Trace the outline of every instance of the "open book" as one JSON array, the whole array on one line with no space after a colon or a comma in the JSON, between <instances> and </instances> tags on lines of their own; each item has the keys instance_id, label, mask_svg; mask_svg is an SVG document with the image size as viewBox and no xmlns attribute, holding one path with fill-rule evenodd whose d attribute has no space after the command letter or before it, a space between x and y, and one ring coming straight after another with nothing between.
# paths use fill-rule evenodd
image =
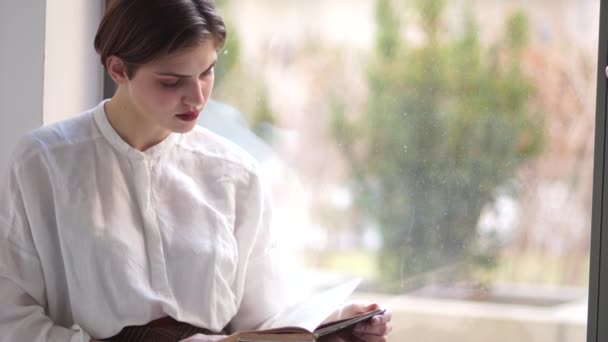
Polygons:
<instances>
[{"instance_id":1,"label":"open book","mask_svg":"<svg viewBox=\"0 0 608 342\"><path fill-rule=\"evenodd\" d=\"M272 342L276 341L293 342L312 342L326 340L322 337L329 337L333 334L345 333L357 323L368 319L385 311L378 309L348 318L321 324L331 314L348 298L360 282L355 280L310 296L290 306L278 314L261 328L261 330L236 332L220 342Z\"/></svg>"}]
</instances>

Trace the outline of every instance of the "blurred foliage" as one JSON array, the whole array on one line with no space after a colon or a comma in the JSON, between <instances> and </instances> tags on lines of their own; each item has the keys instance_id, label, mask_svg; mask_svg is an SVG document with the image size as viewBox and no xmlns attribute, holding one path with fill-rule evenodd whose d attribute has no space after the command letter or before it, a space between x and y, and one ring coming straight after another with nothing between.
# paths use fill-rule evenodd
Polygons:
<instances>
[{"instance_id":1,"label":"blurred foliage","mask_svg":"<svg viewBox=\"0 0 608 342\"><path fill-rule=\"evenodd\" d=\"M254 133L266 141L272 144L272 130L268 129L275 125L275 121L274 114L270 106L268 92L265 87L261 87L258 91L258 96L254 110L254 111L250 119L250 124Z\"/></svg>"},{"instance_id":2,"label":"blurred foliage","mask_svg":"<svg viewBox=\"0 0 608 342\"><path fill-rule=\"evenodd\" d=\"M523 12L514 13L506 21L502 37L491 46L483 46L478 37L479 28L471 14L464 21L464 31L459 34L442 30L442 17L446 0L416 0L416 8L424 38L421 44L409 47L401 36L401 18L390 0L378 0L376 7L377 30L375 55L367 74L369 93L367 107L361 117L347 116L346 101L333 105L332 129L344 155L352 167L352 187L358 208L363 210L379 224L384 239L379 259L379 268L388 290L396 291L418 285L411 282L423 275L442 268L441 278L461 278L474 275L474 268L492 268L495 264L495 248L479 242L477 224L482 208L493 201L499 189L509 183L522 163L541 152L543 137L541 117L528 101L535 90L520 68L520 57L527 41L528 20Z\"/></svg>"},{"instance_id":3,"label":"blurred foliage","mask_svg":"<svg viewBox=\"0 0 608 342\"><path fill-rule=\"evenodd\" d=\"M217 88L223 82L226 77L226 74L235 68L239 64L240 58L240 40L236 28L228 21L225 22L227 34L225 43L222 49L218 53L218 60L216 64L214 72L215 74L215 84ZM226 1L222 1L217 7L224 6Z\"/></svg>"},{"instance_id":4,"label":"blurred foliage","mask_svg":"<svg viewBox=\"0 0 608 342\"><path fill-rule=\"evenodd\" d=\"M238 65L240 57L240 45L238 37L235 30L232 26L228 24L227 26L228 34L224 47L219 51L218 61L217 61L214 72L215 74L215 84L217 85L221 84L224 80L227 73L231 71L234 67Z\"/></svg>"},{"instance_id":5,"label":"blurred foliage","mask_svg":"<svg viewBox=\"0 0 608 342\"><path fill-rule=\"evenodd\" d=\"M324 268L333 270L336 272L366 279L379 279L378 270L376 266L376 254L372 252L367 252L362 250L342 251L329 250L324 252L318 251L307 255L307 258L315 261Z\"/></svg>"},{"instance_id":6,"label":"blurred foliage","mask_svg":"<svg viewBox=\"0 0 608 342\"><path fill-rule=\"evenodd\" d=\"M253 131L255 133L267 142L271 142L272 138L272 130L268 127L272 127L275 123L275 116L270 106L268 96L266 83L257 74L255 78L244 74L241 64L241 47L240 38L235 26L224 16L227 34L226 42L223 47L218 53L218 60L215 67L215 89L221 89L225 81L229 83L239 81L244 81L248 86L244 89L239 89L239 85L232 85L228 86L228 91L234 94L233 97L229 96L225 96L231 104L235 105L240 110L244 110L249 125ZM228 0L215 1L215 3L219 11L226 11L229 4ZM243 91L249 91L251 94L244 94ZM247 101L247 98L252 98L252 101Z\"/></svg>"}]
</instances>

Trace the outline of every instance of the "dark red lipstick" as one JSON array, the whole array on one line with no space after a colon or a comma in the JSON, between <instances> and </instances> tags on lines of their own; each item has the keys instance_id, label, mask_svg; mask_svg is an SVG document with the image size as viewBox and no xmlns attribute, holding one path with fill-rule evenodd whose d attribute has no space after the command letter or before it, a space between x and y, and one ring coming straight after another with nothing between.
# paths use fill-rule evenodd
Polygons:
<instances>
[{"instance_id":1,"label":"dark red lipstick","mask_svg":"<svg viewBox=\"0 0 608 342\"><path fill-rule=\"evenodd\" d=\"M200 112L196 111L190 111L192 112L188 112L176 115L180 120L185 121L192 121L197 119L199 115Z\"/></svg>"}]
</instances>

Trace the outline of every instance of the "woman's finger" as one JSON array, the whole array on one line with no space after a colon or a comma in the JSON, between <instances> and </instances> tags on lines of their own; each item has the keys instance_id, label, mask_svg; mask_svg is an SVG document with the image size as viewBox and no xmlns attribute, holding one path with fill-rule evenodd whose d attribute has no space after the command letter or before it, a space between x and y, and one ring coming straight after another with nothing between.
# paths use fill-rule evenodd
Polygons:
<instances>
[{"instance_id":1,"label":"woman's finger","mask_svg":"<svg viewBox=\"0 0 608 342\"><path fill-rule=\"evenodd\" d=\"M378 304L364 301L352 301L343 306L341 310L340 318L348 318L356 315L374 310L378 308Z\"/></svg>"},{"instance_id":2,"label":"woman's finger","mask_svg":"<svg viewBox=\"0 0 608 342\"><path fill-rule=\"evenodd\" d=\"M369 323L372 326L386 323L390 322L392 319L392 313L390 309L386 309L386 310L383 314L374 316L370 318Z\"/></svg>"},{"instance_id":3,"label":"woman's finger","mask_svg":"<svg viewBox=\"0 0 608 342\"><path fill-rule=\"evenodd\" d=\"M371 325L367 324L357 325L353 331L356 333L361 334L368 334L372 335L381 336L387 335L391 332L392 328L392 324L389 322L386 323L378 325Z\"/></svg>"}]
</instances>

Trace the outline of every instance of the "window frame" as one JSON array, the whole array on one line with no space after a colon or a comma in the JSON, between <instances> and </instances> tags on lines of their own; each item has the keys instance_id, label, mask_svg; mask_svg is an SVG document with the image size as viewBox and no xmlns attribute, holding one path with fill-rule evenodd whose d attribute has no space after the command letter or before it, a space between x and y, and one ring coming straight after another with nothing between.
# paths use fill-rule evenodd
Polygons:
<instances>
[{"instance_id":1,"label":"window frame","mask_svg":"<svg viewBox=\"0 0 608 342\"><path fill-rule=\"evenodd\" d=\"M608 220L604 220L608 215L608 205L606 200L608 196L608 182L605 181L608 170L606 164L608 153L606 134L607 96L606 90L607 84L607 77L604 70L608 64L608 0L600 0L600 18L598 52L596 111L594 157L594 163L591 236L588 309L587 326L587 342L608 341L608 315L605 310L608 306L608 298L601 290L608 285L608 236L602 232L607 231Z\"/></svg>"}]
</instances>

